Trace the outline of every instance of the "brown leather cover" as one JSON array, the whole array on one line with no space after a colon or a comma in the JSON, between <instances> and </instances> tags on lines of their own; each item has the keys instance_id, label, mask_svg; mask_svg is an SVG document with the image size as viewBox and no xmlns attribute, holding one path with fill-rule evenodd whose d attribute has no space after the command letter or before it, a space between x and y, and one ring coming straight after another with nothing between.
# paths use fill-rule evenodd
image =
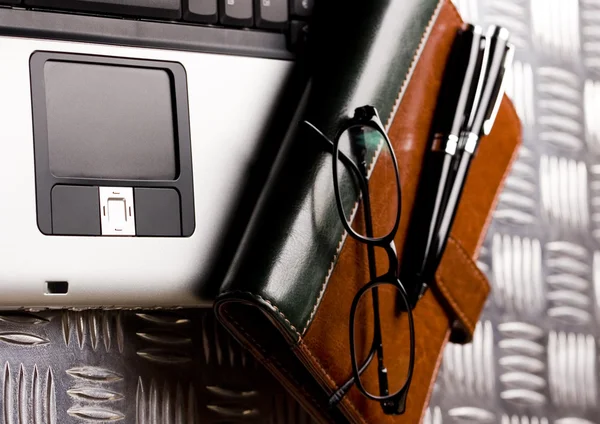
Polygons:
<instances>
[{"instance_id":1,"label":"brown leather cover","mask_svg":"<svg viewBox=\"0 0 600 424\"><path fill-rule=\"evenodd\" d=\"M464 343L470 340L490 288L486 279L474 263L490 220L497 196L519 145L521 132L518 118L509 100L504 98L491 134L483 139L473 163L448 244L436 276L435 286L420 300L414 312L416 339L416 358L414 374L405 414L397 417L384 415L379 404L363 397L355 387L342 402L344 413L358 423L416 423L422 418L440 364L443 348L448 340ZM443 7L426 44L389 132L396 154L401 175L403 212L400 227L395 241L401 255L411 210L415 197L424 153L428 143L430 125L445 64L454 36L462 21L453 5L448 1ZM303 362L333 391L351 376L349 349L349 312L353 297L369 279L368 272L367 249L348 236L329 280L324 283L323 298L310 325L305 330L297 352ZM398 359L386 363L392 375L406 369L408 358L408 331L398 332L397 328L406 329L406 314L398 315L393 296L381 296L382 331L398 335L393 339L386 339L385 357ZM391 172L377 163L370 181L372 203L384 202L393 195L394 187L384 183ZM373 207L381 215L373 216L374 224L388 227L394 218L392 208ZM377 257L378 270L387 270L387 259L380 253ZM376 383L375 367L370 367L369 382ZM365 328L371 328L372 317L364 314Z\"/></svg>"}]
</instances>

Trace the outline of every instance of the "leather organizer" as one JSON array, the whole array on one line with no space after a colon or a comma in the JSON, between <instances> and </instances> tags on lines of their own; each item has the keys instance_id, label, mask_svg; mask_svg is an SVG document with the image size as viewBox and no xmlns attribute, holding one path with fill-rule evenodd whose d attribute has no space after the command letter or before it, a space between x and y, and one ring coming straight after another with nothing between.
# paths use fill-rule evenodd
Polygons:
<instances>
[{"instance_id":1,"label":"leather organizer","mask_svg":"<svg viewBox=\"0 0 600 424\"><path fill-rule=\"evenodd\" d=\"M290 130L215 305L215 313L228 330L264 364L316 419L322 422L389 423L416 423L422 419L447 341L459 343L469 342L489 291L487 279L474 265L501 188L520 143L521 125L509 100L504 97L492 133L482 140L473 163L445 253L431 289L427 291L414 310L416 341L416 362L405 415L384 416L380 404L366 399L354 387L336 408L328 408L327 398L351 376L349 345L349 315L352 298L369 279L366 247L344 234L335 205L330 155L319 140L297 123L306 118L331 138L340 120L349 117L355 108L367 104L377 107L396 151L402 186L402 218L395 242L401 258L424 155L430 144L430 126L445 65L455 35L462 22L450 1L426 0L381 0L355 3L353 9L336 0L315 11L313 40L320 40L309 64L312 76L295 126ZM397 336L385 348L388 368L407 367L408 334L396 331ZM385 183L386 170L376 164L370 180L372 202L385 202L393 187ZM386 324L381 331L394 333L395 328L406 328L406 314L398 314L393 302L384 300L379 308ZM373 219L376 223L395 219L381 206ZM386 258L377 254L378 269L387 269ZM343 19L332 17L340 10L347 10ZM377 379L374 371L365 378Z\"/></svg>"}]
</instances>

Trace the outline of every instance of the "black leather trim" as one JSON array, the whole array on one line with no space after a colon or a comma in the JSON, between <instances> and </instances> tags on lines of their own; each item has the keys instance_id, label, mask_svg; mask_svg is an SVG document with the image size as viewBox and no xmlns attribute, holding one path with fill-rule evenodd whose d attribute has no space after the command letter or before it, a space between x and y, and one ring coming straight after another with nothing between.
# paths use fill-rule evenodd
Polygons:
<instances>
[{"instance_id":1,"label":"black leather trim","mask_svg":"<svg viewBox=\"0 0 600 424\"><path fill-rule=\"evenodd\" d=\"M251 292L266 300L276 308L271 314L289 334L289 339L299 339L306 330L315 311L341 245L343 229L334 202L330 156L319 139L298 124L290 130L222 289L222 299L234 299L238 291ZM352 2L352 7L342 0L317 3L315 19L309 41L311 82L307 101L302 110L302 117L309 120L332 138L340 121L349 116L355 108L366 104L375 105L384 121L393 114L395 104L415 63L440 3L436 0L376 0Z\"/></svg>"}]
</instances>

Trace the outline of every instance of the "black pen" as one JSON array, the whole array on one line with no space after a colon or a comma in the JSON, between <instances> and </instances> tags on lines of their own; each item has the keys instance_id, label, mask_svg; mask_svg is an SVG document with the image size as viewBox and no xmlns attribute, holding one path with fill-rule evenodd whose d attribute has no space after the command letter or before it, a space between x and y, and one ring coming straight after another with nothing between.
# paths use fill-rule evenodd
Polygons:
<instances>
[{"instance_id":1,"label":"black pen","mask_svg":"<svg viewBox=\"0 0 600 424\"><path fill-rule=\"evenodd\" d=\"M454 180L447 193L444 211L438 226L436 241L431 252L430 266L437 268L446 245L458 207L472 159L482 136L489 134L494 123L504 92L504 78L506 71L511 65L514 52L514 47L508 43L510 33L503 27L491 26L488 31L486 38L487 59L482 70L483 85L477 102L473 104L472 112L461 132L459 139L459 151L454 160L453 167L455 171Z\"/></svg>"},{"instance_id":2,"label":"black pen","mask_svg":"<svg viewBox=\"0 0 600 424\"><path fill-rule=\"evenodd\" d=\"M458 31L449 56L441 86L433 123L433 136L431 151L427 152L419 188L419 197L416 202L417 209L413 216L416 221L410 226L415 235L408 237L412 240L406 260L409 275L417 281L411 285L415 291L409 298L416 300L422 290L422 284L427 284L432 276L425 275L428 255L436 234L437 224L445 202L443 196L452 174L451 166L458 147L460 133L474 95L474 82L479 79L481 63L481 51L480 46L483 39L483 32L480 26L466 25Z\"/></svg>"}]
</instances>

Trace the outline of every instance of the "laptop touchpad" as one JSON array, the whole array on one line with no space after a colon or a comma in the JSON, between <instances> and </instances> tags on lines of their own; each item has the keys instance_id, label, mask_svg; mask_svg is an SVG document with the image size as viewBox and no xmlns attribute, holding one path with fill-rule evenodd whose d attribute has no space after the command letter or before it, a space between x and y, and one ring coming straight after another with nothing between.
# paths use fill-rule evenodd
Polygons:
<instances>
[{"instance_id":1,"label":"laptop touchpad","mask_svg":"<svg viewBox=\"0 0 600 424\"><path fill-rule=\"evenodd\" d=\"M161 69L151 69L67 62L47 61L44 68L50 172L57 177L83 177L94 178L171 180L176 177L175 154L175 144L170 79L168 73Z\"/></svg>"},{"instance_id":2,"label":"laptop touchpad","mask_svg":"<svg viewBox=\"0 0 600 424\"><path fill-rule=\"evenodd\" d=\"M195 228L191 148L188 109L186 72L181 63L42 51L32 54L30 61L33 113L38 227L46 235L174 237L190 236Z\"/></svg>"}]
</instances>

